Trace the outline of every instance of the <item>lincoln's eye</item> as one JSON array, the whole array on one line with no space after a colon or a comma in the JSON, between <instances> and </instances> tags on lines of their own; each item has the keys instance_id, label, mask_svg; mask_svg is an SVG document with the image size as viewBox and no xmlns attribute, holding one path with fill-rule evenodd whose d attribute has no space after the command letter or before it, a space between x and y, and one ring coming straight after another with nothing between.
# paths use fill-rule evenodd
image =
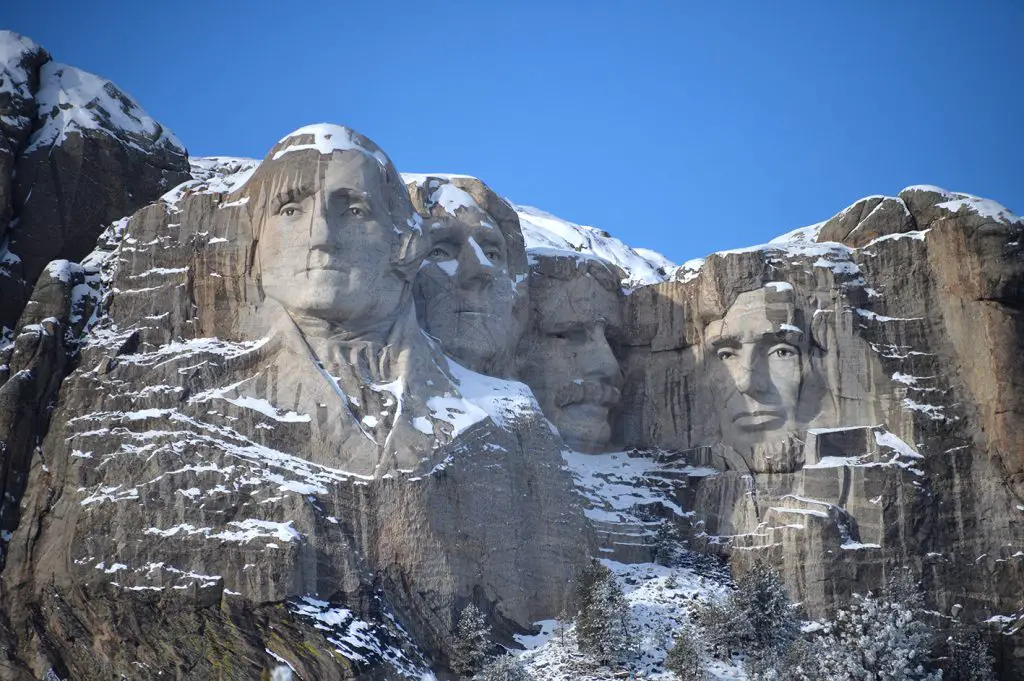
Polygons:
<instances>
[{"instance_id":1,"label":"lincoln's eye","mask_svg":"<svg viewBox=\"0 0 1024 681\"><path fill-rule=\"evenodd\" d=\"M794 348L787 346L777 346L771 350L770 355L780 358L785 359L796 357L798 353Z\"/></svg>"},{"instance_id":2,"label":"lincoln's eye","mask_svg":"<svg viewBox=\"0 0 1024 681\"><path fill-rule=\"evenodd\" d=\"M362 208L358 206L352 206L348 208L348 213L354 217L363 217L366 215L366 211Z\"/></svg>"}]
</instances>

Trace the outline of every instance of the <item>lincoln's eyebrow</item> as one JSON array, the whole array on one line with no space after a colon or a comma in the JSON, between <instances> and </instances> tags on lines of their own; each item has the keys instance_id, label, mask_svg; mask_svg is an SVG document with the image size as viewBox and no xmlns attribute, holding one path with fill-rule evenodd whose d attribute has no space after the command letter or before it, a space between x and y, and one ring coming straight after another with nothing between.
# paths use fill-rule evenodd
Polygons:
<instances>
[{"instance_id":1,"label":"lincoln's eyebrow","mask_svg":"<svg viewBox=\"0 0 1024 681\"><path fill-rule=\"evenodd\" d=\"M720 336L709 341L712 348L717 349L726 347L731 348L736 348L740 347L742 343L739 337L733 336Z\"/></svg>"},{"instance_id":2,"label":"lincoln's eyebrow","mask_svg":"<svg viewBox=\"0 0 1024 681\"><path fill-rule=\"evenodd\" d=\"M792 329L782 329L776 332L763 334L758 340L759 343L771 344L778 343L784 343L796 346L799 342L802 336L802 332L795 327Z\"/></svg>"}]
</instances>

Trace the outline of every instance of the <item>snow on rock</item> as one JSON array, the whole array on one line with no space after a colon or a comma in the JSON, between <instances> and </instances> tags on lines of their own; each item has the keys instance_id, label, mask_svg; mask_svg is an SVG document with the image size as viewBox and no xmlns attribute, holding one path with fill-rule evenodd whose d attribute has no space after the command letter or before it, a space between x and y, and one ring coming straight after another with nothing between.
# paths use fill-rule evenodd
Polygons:
<instances>
[{"instance_id":1,"label":"snow on rock","mask_svg":"<svg viewBox=\"0 0 1024 681\"><path fill-rule=\"evenodd\" d=\"M273 160L277 160L288 153L311 149L315 149L321 154L330 154L336 151L344 151L355 150L374 158L385 168L390 164L386 155L378 149L368 146L354 136L352 130L346 127L333 124L321 123L302 127L290 133L280 140L278 144L288 143L273 154ZM313 136L313 141L309 143L299 143L296 138L307 135Z\"/></svg>"},{"instance_id":2,"label":"snow on rock","mask_svg":"<svg viewBox=\"0 0 1024 681\"><path fill-rule=\"evenodd\" d=\"M381 622L371 623L360 619L350 610L312 596L305 596L288 604L289 611L316 627L342 657L354 663L356 667L383 662L392 668L400 677L426 681L435 679L418 649L412 645L407 633L389 613L385 612Z\"/></svg>"},{"instance_id":3,"label":"snow on rock","mask_svg":"<svg viewBox=\"0 0 1024 681\"><path fill-rule=\"evenodd\" d=\"M32 96L29 87L29 74L24 67L23 63L26 57L34 53L42 53L42 48L31 39L9 30L0 30L0 95L6 94L26 100Z\"/></svg>"},{"instance_id":4,"label":"snow on rock","mask_svg":"<svg viewBox=\"0 0 1024 681\"><path fill-rule=\"evenodd\" d=\"M635 249L600 229L573 223L531 206L513 204L512 206L518 214L528 253L593 257L615 265L627 273L622 285L628 289L643 285L659 283L668 279L669 273L676 266L662 255L646 249Z\"/></svg>"},{"instance_id":5,"label":"snow on rock","mask_svg":"<svg viewBox=\"0 0 1024 681\"><path fill-rule=\"evenodd\" d=\"M149 151L142 145L168 148L180 154L186 153L183 145L174 135L146 113L135 100L120 90L110 81L68 65L50 61L42 66L40 77L40 88L35 96L39 126L30 139L26 152L64 142L70 134L93 130L105 133L127 146L144 153Z\"/></svg>"},{"instance_id":6,"label":"snow on rock","mask_svg":"<svg viewBox=\"0 0 1024 681\"><path fill-rule=\"evenodd\" d=\"M599 454L587 454L566 450L563 454L563 459L574 477L576 488L590 503L585 512L590 519L612 522L637 521L631 512L634 507L652 504L661 504L679 516L689 515L672 498L671 492L659 488L658 482L664 482L663 473L670 470L696 477L702 477L715 474L713 469L685 465L673 468L651 456L643 456L638 453L618 452Z\"/></svg>"},{"instance_id":7,"label":"snow on rock","mask_svg":"<svg viewBox=\"0 0 1024 681\"><path fill-rule=\"evenodd\" d=\"M972 212L982 217L986 217L1004 224L1024 223L1024 219L1016 215L1004 206L992 200L958 193L957 198L938 204L938 207L947 210L952 213L963 211Z\"/></svg>"},{"instance_id":8,"label":"snow on rock","mask_svg":"<svg viewBox=\"0 0 1024 681\"><path fill-rule=\"evenodd\" d=\"M211 156L207 157L193 157L189 159L193 179L201 184L192 189L197 193L230 193L235 191L245 184L260 164L260 160L244 157Z\"/></svg>"}]
</instances>

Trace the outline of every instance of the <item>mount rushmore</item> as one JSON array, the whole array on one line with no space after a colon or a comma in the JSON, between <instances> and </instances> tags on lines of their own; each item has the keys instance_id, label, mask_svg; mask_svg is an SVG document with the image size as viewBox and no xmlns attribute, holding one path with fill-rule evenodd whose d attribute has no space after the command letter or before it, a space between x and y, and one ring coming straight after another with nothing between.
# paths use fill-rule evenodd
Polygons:
<instances>
[{"instance_id":1,"label":"mount rushmore","mask_svg":"<svg viewBox=\"0 0 1024 681\"><path fill-rule=\"evenodd\" d=\"M273 145L263 161L189 158L182 144L112 84L61 64L25 37L0 33L0 240L0 323L5 327L0 359L0 557L0 679L254 678L281 661L303 679L410 678L446 673L455 618L471 602L484 613L498 642L508 646L572 605L574 580L592 555L636 564L652 560L652 525L670 523L696 552L721 556L739 574L759 560L771 562L810 617L825 617L855 592L878 587L896 568L909 565L940 617L955 607L992 628L1006 674L1021 669L1024 578L1024 321L1024 221L995 202L924 185L861 200L822 223L790 232L764 245L713 254L675 268L662 259L600 248L612 238L586 227L583 243L538 239L529 210L511 204L478 178L456 175L401 175L375 142L339 124L302 126ZM645 466L595 493L587 467L612 451Z\"/></svg>"}]
</instances>

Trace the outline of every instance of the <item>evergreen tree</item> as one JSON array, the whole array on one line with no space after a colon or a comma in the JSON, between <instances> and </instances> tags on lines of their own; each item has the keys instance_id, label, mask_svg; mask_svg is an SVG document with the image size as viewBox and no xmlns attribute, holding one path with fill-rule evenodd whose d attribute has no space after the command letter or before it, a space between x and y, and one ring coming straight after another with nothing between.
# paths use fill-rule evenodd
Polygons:
<instances>
[{"instance_id":1,"label":"evergreen tree","mask_svg":"<svg viewBox=\"0 0 1024 681\"><path fill-rule=\"evenodd\" d=\"M660 523L656 532L654 544L654 559L657 564L668 567L674 567L679 565L682 557L686 551L684 541L675 523L670 520L665 520Z\"/></svg>"},{"instance_id":2,"label":"evergreen tree","mask_svg":"<svg viewBox=\"0 0 1024 681\"><path fill-rule=\"evenodd\" d=\"M942 677L941 672L929 672L926 667L934 631L921 614L922 597L916 586L901 574L891 582L885 596L856 595L848 606L837 611L834 621L826 626L821 642L826 653L820 659L823 678L836 681L939 681Z\"/></svg>"},{"instance_id":3,"label":"evergreen tree","mask_svg":"<svg viewBox=\"0 0 1024 681\"><path fill-rule=\"evenodd\" d=\"M720 657L727 657L734 652L745 651L753 662L765 656L784 660L790 647L799 635L799 622L792 604L777 572L766 564L759 562L738 581L737 588L723 603L709 603L700 608L697 615L702 627L703 636L713 654Z\"/></svg>"},{"instance_id":4,"label":"evergreen tree","mask_svg":"<svg viewBox=\"0 0 1024 681\"><path fill-rule=\"evenodd\" d=\"M687 627L675 640L673 647L669 650L665 664L666 668L682 681L706 681L709 677L700 647L697 643L695 631Z\"/></svg>"},{"instance_id":5,"label":"evergreen tree","mask_svg":"<svg viewBox=\"0 0 1024 681\"><path fill-rule=\"evenodd\" d=\"M492 660L474 677L474 681L531 681L531 677L522 662L517 658L511 655L501 655Z\"/></svg>"},{"instance_id":6,"label":"evergreen tree","mask_svg":"<svg viewBox=\"0 0 1024 681\"><path fill-rule=\"evenodd\" d=\"M476 606L470 603L462 610L451 642L450 665L452 671L464 678L470 678L481 670L486 660L489 645L488 637L490 632L483 614Z\"/></svg>"},{"instance_id":7,"label":"evergreen tree","mask_svg":"<svg viewBox=\"0 0 1024 681\"><path fill-rule=\"evenodd\" d=\"M709 601L698 605L695 611L695 619L699 623L703 640L710 653L717 658L726 659L739 649L740 644L737 640L733 618L735 611L729 607L729 602L721 603Z\"/></svg>"},{"instance_id":8,"label":"evergreen tree","mask_svg":"<svg viewBox=\"0 0 1024 681\"><path fill-rule=\"evenodd\" d=\"M737 588L730 596L729 606L740 615L733 618L737 637L750 656L754 658L771 655L781 658L785 656L789 649L800 633L799 622L787 592L777 571L759 560L749 572L738 580Z\"/></svg>"},{"instance_id":9,"label":"evergreen tree","mask_svg":"<svg viewBox=\"0 0 1024 681\"><path fill-rule=\"evenodd\" d=\"M992 658L986 645L979 635L977 630L968 626L957 618L953 622L947 641L947 658L944 670L943 681L995 681Z\"/></svg>"},{"instance_id":10,"label":"evergreen tree","mask_svg":"<svg viewBox=\"0 0 1024 681\"><path fill-rule=\"evenodd\" d=\"M632 649L633 643L630 628L630 607L612 572L594 560L584 571L580 578L577 593L580 604L580 612L576 621L577 642L580 652L587 654L600 664L609 665L624 658Z\"/></svg>"}]
</instances>

